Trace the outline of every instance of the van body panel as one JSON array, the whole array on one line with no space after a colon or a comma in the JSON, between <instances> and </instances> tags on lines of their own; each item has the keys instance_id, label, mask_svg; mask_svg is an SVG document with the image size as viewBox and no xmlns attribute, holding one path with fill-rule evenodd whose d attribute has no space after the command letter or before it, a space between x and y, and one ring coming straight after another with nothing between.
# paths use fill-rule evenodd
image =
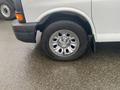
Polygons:
<instances>
[{"instance_id":1,"label":"van body panel","mask_svg":"<svg viewBox=\"0 0 120 90\"><path fill-rule=\"evenodd\" d=\"M97 38L97 42L116 42L120 41L120 11L119 13L120 7L120 0L92 0L92 14L93 20L96 30Z\"/></svg>"},{"instance_id":2,"label":"van body panel","mask_svg":"<svg viewBox=\"0 0 120 90\"><path fill-rule=\"evenodd\" d=\"M89 23L91 26L93 35L94 35L96 43L97 42L119 42L120 40L120 27L119 22L120 24L120 17L119 19L120 13L120 12L117 11L120 9L120 1L118 0L72 0L37 0L36 1L30 0L21 0L25 17L26 23L42 22L41 21L42 19L48 15L50 15L50 14L62 11L71 11L71 12L79 14L86 18L86 19Z\"/></svg>"},{"instance_id":3,"label":"van body panel","mask_svg":"<svg viewBox=\"0 0 120 90\"><path fill-rule=\"evenodd\" d=\"M77 9L85 13L90 17L91 17L91 0L34 0L36 1L32 0L22 0L22 2L23 6L26 19L27 22L35 22L37 20L38 22L38 17L39 17L44 13L48 12L54 9L60 8L64 8L64 7L68 8L72 8Z\"/></svg>"}]
</instances>

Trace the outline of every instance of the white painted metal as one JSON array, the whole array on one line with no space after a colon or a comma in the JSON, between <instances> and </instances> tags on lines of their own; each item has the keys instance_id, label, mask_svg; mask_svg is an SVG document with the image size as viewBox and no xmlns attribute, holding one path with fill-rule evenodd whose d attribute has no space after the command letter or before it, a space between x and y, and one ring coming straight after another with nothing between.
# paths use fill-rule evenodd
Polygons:
<instances>
[{"instance_id":1,"label":"white painted metal","mask_svg":"<svg viewBox=\"0 0 120 90\"><path fill-rule=\"evenodd\" d=\"M120 0L91 0L93 1L92 4L93 2L92 6L93 10L92 11L93 21L96 29L97 39L98 42L107 42L120 41Z\"/></svg>"},{"instance_id":2,"label":"white painted metal","mask_svg":"<svg viewBox=\"0 0 120 90\"><path fill-rule=\"evenodd\" d=\"M81 15L87 19L90 24L94 35L95 37L95 41L98 42L113 42L120 41L120 22L120 17L119 19L120 14L119 9L120 11L120 0L34 0L21 0L22 2L25 15L27 22L38 22L40 21L46 16L53 13L63 11L70 11L77 14Z\"/></svg>"},{"instance_id":3,"label":"white painted metal","mask_svg":"<svg viewBox=\"0 0 120 90\"><path fill-rule=\"evenodd\" d=\"M28 22L32 22L36 20L37 18L41 16L41 14L49 12L51 10L59 8L66 7L77 9L84 12L85 13L90 17L91 17L91 0L34 0L36 1L32 0L21 0L23 5L24 10L26 17L26 18Z\"/></svg>"}]
</instances>

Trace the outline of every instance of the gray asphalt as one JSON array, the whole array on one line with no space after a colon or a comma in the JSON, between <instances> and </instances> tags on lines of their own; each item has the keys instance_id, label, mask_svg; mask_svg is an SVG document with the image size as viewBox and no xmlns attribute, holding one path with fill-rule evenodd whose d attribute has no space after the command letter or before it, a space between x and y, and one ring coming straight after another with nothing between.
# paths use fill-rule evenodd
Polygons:
<instances>
[{"instance_id":1,"label":"gray asphalt","mask_svg":"<svg viewBox=\"0 0 120 90\"><path fill-rule=\"evenodd\" d=\"M76 61L66 62L58 62L51 60L44 56L44 55L40 50L39 45L35 44L24 43L20 41L17 40L14 35L11 26L11 22L9 21L0 21L0 90L120 90L120 43L110 43L98 44L97 47L97 52L94 54L89 50L83 57Z\"/></svg>"}]
</instances>

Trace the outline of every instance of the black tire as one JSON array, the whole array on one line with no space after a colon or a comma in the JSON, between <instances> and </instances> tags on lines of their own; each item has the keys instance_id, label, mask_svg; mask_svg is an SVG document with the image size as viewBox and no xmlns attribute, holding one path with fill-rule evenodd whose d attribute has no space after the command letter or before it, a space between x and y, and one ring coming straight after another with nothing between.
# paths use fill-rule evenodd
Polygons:
<instances>
[{"instance_id":1,"label":"black tire","mask_svg":"<svg viewBox=\"0 0 120 90\"><path fill-rule=\"evenodd\" d=\"M6 20L11 20L15 18L15 10L13 5L12 7L12 3L11 5L8 1L1 1L0 4L0 18ZM5 5L9 8L10 14L7 18L6 16L2 14L2 10L1 7L2 5Z\"/></svg>"},{"instance_id":2,"label":"black tire","mask_svg":"<svg viewBox=\"0 0 120 90\"><path fill-rule=\"evenodd\" d=\"M88 38L86 32L83 27L78 24L74 22L66 20L60 20L62 21L57 21L49 25L44 31L42 37L41 44L43 45L41 45L43 50L46 55L55 60L64 61L76 60L77 59L84 54L88 46ZM49 45L49 39L53 33L54 33L58 30L62 30L60 29L65 29L69 30L73 32L78 36L80 43L79 49L78 49L76 53L70 56L66 57L64 57L58 56L51 51Z\"/></svg>"}]
</instances>

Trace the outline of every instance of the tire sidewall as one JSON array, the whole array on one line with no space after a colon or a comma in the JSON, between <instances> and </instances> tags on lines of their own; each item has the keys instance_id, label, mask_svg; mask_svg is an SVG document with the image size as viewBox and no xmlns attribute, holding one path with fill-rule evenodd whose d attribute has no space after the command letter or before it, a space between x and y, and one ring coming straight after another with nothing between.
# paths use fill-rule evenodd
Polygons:
<instances>
[{"instance_id":1,"label":"tire sidewall","mask_svg":"<svg viewBox=\"0 0 120 90\"><path fill-rule=\"evenodd\" d=\"M85 53L87 46L88 42L87 35L84 29L79 25L78 24L71 21L58 21L56 22L55 22L48 26L43 33L42 40L41 42L43 51L48 55L46 56L48 56L55 60L59 60L66 61L73 60L77 59ZM50 49L49 44L49 40L52 34L56 32L57 30L61 30L64 29L70 30L75 33L78 37L80 42L80 45L78 51L74 54L68 57L61 57L54 54Z\"/></svg>"}]
</instances>

